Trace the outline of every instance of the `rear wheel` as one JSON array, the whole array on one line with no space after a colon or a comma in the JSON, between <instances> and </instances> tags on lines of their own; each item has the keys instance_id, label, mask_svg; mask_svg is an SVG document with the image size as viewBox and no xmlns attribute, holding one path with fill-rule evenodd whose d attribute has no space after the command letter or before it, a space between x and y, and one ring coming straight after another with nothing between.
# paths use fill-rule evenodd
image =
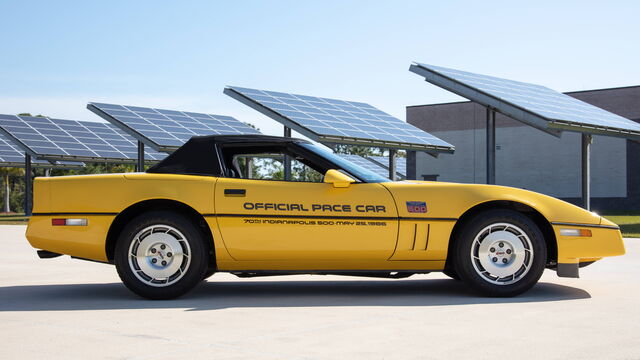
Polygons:
<instances>
[{"instance_id":1,"label":"rear wheel","mask_svg":"<svg viewBox=\"0 0 640 360\"><path fill-rule=\"evenodd\" d=\"M115 264L120 278L127 287L138 295L151 299L170 299L183 295L201 281L207 269L207 255L206 248L201 231L187 218L179 214L166 211L153 211L134 218L124 229L120 235L115 250Z\"/></svg>"},{"instance_id":2,"label":"rear wheel","mask_svg":"<svg viewBox=\"0 0 640 360\"><path fill-rule=\"evenodd\" d=\"M536 224L523 214L508 210L492 210L480 214L465 225L457 238L454 265L456 274L466 283L474 289L487 296L506 297L518 295L528 290L537 283L544 270L546 262L546 244L542 234Z\"/></svg>"}]
</instances>

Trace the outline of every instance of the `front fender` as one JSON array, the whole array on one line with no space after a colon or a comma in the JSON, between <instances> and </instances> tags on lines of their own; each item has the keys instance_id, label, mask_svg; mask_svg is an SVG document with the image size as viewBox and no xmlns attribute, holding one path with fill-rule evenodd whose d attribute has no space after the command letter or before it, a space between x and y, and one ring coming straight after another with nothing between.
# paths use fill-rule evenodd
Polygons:
<instances>
[{"instance_id":1,"label":"front fender","mask_svg":"<svg viewBox=\"0 0 640 360\"><path fill-rule=\"evenodd\" d=\"M400 217L413 217L420 216L434 218L458 218L471 208L490 201L509 201L524 204L538 211L550 222L586 224L599 225L602 221L600 216L564 201L545 195L527 190L503 186L436 182L406 181L402 182L382 183L393 195L396 201ZM427 203L427 213L418 215L409 211L406 203L410 201L422 201Z\"/></svg>"}]
</instances>

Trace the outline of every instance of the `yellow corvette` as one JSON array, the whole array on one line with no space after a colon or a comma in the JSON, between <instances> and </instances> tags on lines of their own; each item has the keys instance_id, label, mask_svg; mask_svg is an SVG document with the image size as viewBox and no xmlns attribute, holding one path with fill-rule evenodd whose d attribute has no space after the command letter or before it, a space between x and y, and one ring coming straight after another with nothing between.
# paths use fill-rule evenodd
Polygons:
<instances>
[{"instance_id":1,"label":"yellow corvette","mask_svg":"<svg viewBox=\"0 0 640 360\"><path fill-rule=\"evenodd\" d=\"M66 254L78 258L114 264L124 284L138 295L153 299L167 299L182 295L215 272L229 272L241 277L305 273L400 277L441 270L487 296L513 296L528 290L537 282L545 268L555 269L559 276L578 277L578 268L607 256L623 255L625 251L619 227L600 216L554 198L522 189L498 186L415 181L391 182L304 140L256 135L247 135L195 137L145 173L72 176L36 179L34 187L34 213L29 222L27 237L42 259Z\"/></svg>"}]
</instances>

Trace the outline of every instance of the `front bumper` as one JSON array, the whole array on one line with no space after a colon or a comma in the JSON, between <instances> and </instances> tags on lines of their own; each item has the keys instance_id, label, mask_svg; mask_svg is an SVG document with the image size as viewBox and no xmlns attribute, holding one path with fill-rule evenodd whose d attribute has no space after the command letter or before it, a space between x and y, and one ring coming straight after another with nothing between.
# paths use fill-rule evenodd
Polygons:
<instances>
[{"instance_id":1,"label":"front bumper","mask_svg":"<svg viewBox=\"0 0 640 360\"><path fill-rule=\"evenodd\" d=\"M557 240L558 260L557 270L558 276L565 277L578 277L580 263L586 263L598 260L604 257L624 255L625 249L622 235L619 229L614 225L567 224L563 223L553 223L552 225ZM589 230L592 236L566 236L561 234L560 229L566 229Z\"/></svg>"}]
</instances>

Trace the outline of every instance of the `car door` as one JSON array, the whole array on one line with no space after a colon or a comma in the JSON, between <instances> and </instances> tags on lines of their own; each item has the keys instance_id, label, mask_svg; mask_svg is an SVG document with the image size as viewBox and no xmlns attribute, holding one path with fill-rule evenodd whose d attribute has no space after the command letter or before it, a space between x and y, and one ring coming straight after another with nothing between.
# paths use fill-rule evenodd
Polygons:
<instances>
[{"instance_id":1,"label":"car door","mask_svg":"<svg viewBox=\"0 0 640 360\"><path fill-rule=\"evenodd\" d=\"M377 183L353 183L346 187L336 187L330 183L319 182L323 176L309 176L310 169L300 166L296 159L290 159L292 168L290 180L282 180L282 176L266 179L255 166L260 161L253 161L253 175L248 174L249 166L237 167L233 173L244 173L244 178L221 178L217 181L215 191L215 209L223 242L231 256L237 261L278 261L285 269L287 263L294 262L298 268L316 266L317 261L331 262L335 268L358 267L360 262L373 261L384 261L390 257L395 247L398 230L397 212L392 196L386 188ZM252 159L259 158L260 154L252 154Z\"/></svg>"}]
</instances>

